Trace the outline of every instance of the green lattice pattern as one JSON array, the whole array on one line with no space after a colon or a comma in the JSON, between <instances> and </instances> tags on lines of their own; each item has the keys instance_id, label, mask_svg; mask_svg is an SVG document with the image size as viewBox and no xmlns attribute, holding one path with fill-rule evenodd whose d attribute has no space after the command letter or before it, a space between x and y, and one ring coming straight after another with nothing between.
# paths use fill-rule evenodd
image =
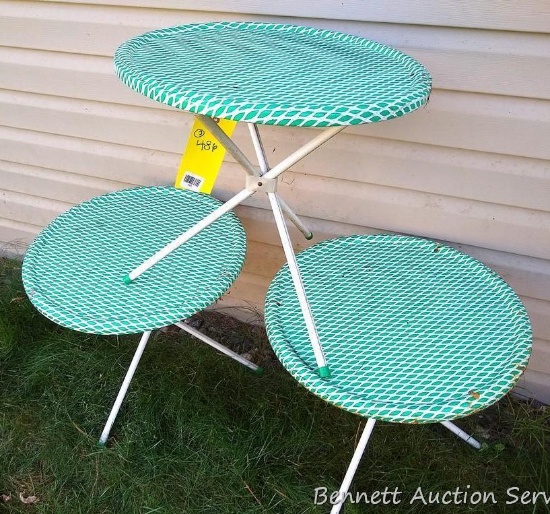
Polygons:
<instances>
[{"instance_id":1,"label":"green lattice pattern","mask_svg":"<svg viewBox=\"0 0 550 514\"><path fill-rule=\"evenodd\" d=\"M47 317L60 325L84 332L104 334L137 333L162 327L181 320L208 306L226 292L241 270L246 250L245 233L239 220L231 213L225 215L161 261L128 286L123 284L122 277L168 243L221 205L219 201L207 195L168 187L139 187L106 194L83 203L62 214L41 232L26 253L23 265L23 280L26 292L37 309Z\"/></svg>"},{"instance_id":2,"label":"green lattice pattern","mask_svg":"<svg viewBox=\"0 0 550 514\"><path fill-rule=\"evenodd\" d=\"M287 265L279 271L269 288L266 299L266 319L268 335L275 352L287 370L303 385L322 398L342 408L361 415L394 422L436 422L461 417L483 408L498 400L516 383L528 361L531 345L531 327L525 308L513 290L497 275L478 261L447 246L419 238L389 235L341 237L314 245L297 256L305 287L320 337L333 377L327 381L320 378Z\"/></svg>"},{"instance_id":3,"label":"green lattice pattern","mask_svg":"<svg viewBox=\"0 0 550 514\"><path fill-rule=\"evenodd\" d=\"M185 25L153 31L128 40L117 49L114 60L118 76L129 87L152 99L184 110L209 116L262 124L316 127L347 125L376 122L401 116L422 106L427 102L431 86L431 76L420 63L399 51L364 38L327 30L283 24L247 22L219 22Z\"/></svg>"}]
</instances>

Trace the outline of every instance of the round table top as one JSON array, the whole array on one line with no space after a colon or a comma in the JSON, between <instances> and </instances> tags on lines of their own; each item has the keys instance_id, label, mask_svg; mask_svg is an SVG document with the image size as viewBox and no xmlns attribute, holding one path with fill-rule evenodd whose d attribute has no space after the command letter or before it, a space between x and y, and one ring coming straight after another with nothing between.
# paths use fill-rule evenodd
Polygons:
<instances>
[{"instance_id":1,"label":"round table top","mask_svg":"<svg viewBox=\"0 0 550 514\"><path fill-rule=\"evenodd\" d=\"M465 416L496 402L516 383L528 361L532 337L529 319L523 304L511 288L495 273L478 261L447 246L423 239L392 235L347 236L322 242L298 254L297 258L307 295L332 378L321 380L287 264L280 270L269 287L265 307L268 336L277 356L285 367L300 383L325 400L357 414L393 422L437 422Z\"/></svg>"},{"instance_id":2,"label":"round table top","mask_svg":"<svg viewBox=\"0 0 550 514\"><path fill-rule=\"evenodd\" d=\"M316 127L351 125L381 121L401 116L427 103L431 87L431 76L419 62L397 50L364 38L328 30L284 24L249 22L217 22L185 25L151 31L126 41L117 49L114 59L117 74L126 85L149 98L194 113L215 117L261 124Z\"/></svg>"},{"instance_id":3,"label":"round table top","mask_svg":"<svg viewBox=\"0 0 550 514\"><path fill-rule=\"evenodd\" d=\"M244 230L238 218L232 213L226 214L162 260L129 285L123 284L123 276L222 204L208 195L185 190L153 186L122 190L100 196L76 206L59 216L39 234L26 253L22 269L24 287L32 303L42 314L62 326L88 333L109 334L137 333L166 326L186 318L210 305L225 293L239 274L245 257L246 241Z\"/></svg>"}]
</instances>

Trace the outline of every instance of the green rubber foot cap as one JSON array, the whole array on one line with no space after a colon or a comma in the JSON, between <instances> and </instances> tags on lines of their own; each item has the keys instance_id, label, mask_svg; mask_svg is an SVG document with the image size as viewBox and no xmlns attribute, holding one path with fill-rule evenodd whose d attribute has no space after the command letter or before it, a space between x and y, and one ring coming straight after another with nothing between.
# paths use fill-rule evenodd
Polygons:
<instances>
[{"instance_id":1,"label":"green rubber foot cap","mask_svg":"<svg viewBox=\"0 0 550 514\"><path fill-rule=\"evenodd\" d=\"M255 371L256 374L261 376L262 375L263 375L265 370L261 367L258 367Z\"/></svg>"},{"instance_id":2,"label":"green rubber foot cap","mask_svg":"<svg viewBox=\"0 0 550 514\"><path fill-rule=\"evenodd\" d=\"M106 447L106 443L104 442L98 441L96 445L97 447L101 449L105 449Z\"/></svg>"},{"instance_id":3,"label":"green rubber foot cap","mask_svg":"<svg viewBox=\"0 0 550 514\"><path fill-rule=\"evenodd\" d=\"M313 239L313 233L310 232L309 234L305 236L306 240L310 240Z\"/></svg>"},{"instance_id":4,"label":"green rubber foot cap","mask_svg":"<svg viewBox=\"0 0 550 514\"><path fill-rule=\"evenodd\" d=\"M320 367L318 371L319 371L319 376L322 378L331 378L331 374L329 369L328 366L322 366L324 367Z\"/></svg>"},{"instance_id":5,"label":"green rubber foot cap","mask_svg":"<svg viewBox=\"0 0 550 514\"><path fill-rule=\"evenodd\" d=\"M128 276L130 275L125 275L123 278L123 283L127 285L131 284L132 281L130 277Z\"/></svg>"}]
</instances>

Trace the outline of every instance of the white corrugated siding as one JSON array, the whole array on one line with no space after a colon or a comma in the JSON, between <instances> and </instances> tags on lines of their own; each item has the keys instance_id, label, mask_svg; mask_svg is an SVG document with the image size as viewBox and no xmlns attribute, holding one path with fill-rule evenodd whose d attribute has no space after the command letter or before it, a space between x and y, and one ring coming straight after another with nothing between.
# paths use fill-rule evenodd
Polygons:
<instances>
[{"instance_id":1,"label":"white corrugated siding","mask_svg":"<svg viewBox=\"0 0 550 514\"><path fill-rule=\"evenodd\" d=\"M362 35L399 48L422 61L432 72L435 87L428 107L400 120L348 129L284 175L281 192L317 233L314 241L337 235L384 230L427 236L446 241L487 263L504 277L522 297L531 315L536 339L534 352L522 388L550 403L550 6L544 0L525 0L519 4L502 0L473 1L395 1L297 2L150 0L3 1L0 6L0 245L11 251L21 251L43 225L69 206L96 195L133 184L171 184L193 117L154 103L123 86L113 74L112 53L128 37L159 27L210 20L260 19L324 27ZM244 272L220 306L245 305L261 309L267 284L284 259L265 199L259 195L237 210L249 234L249 250ZM272 164L312 136L312 130L270 127L262 130ZM223 200L241 188L243 173L228 157L214 193ZM246 132L242 127L236 129L236 140L251 154ZM293 232L297 250L307 244Z\"/></svg>"}]
</instances>

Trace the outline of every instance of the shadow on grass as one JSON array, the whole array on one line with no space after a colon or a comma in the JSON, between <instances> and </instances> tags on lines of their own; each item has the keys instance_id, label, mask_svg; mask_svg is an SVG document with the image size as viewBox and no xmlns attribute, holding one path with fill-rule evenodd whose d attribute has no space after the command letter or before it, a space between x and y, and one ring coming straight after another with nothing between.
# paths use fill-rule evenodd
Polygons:
<instances>
[{"instance_id":1,"label":"shadow on grass","mask_svg":"<svg viewBox=\"0 0 550 514\"><path fill-rule=\"evenodd\" d=\"M3 259L0 268L0 511L12 513L224 513L325 513L330 507L313 505L315 487L326 487L328 492L338 488L365 420L328 405L303 389L277 365L260 330L228 321L221 332L236 349L248 352L268 370L262 378L181 333L155 334L143 357L106 449L96 447L97 440L136 346L139 336L97 337L60 328L37 313L27 299L19 280L20 263ZM438 425L411 426L378 424L352 486L352 492L400 491L392 505L348 504L343 511L348 514L367 512L550 512L540 498L536 505L505 504L514 498L505 491L549 491L548 453L549 411L507 398L480 414L457 422L487 442L487 448L478 453ZM497 504L424 505L421 499L410 502L420 486L426 499L429 493L460 490L493 492ZM225 321L217 315L202 320L214 327Z\"/></svg>"}]
</instances>

